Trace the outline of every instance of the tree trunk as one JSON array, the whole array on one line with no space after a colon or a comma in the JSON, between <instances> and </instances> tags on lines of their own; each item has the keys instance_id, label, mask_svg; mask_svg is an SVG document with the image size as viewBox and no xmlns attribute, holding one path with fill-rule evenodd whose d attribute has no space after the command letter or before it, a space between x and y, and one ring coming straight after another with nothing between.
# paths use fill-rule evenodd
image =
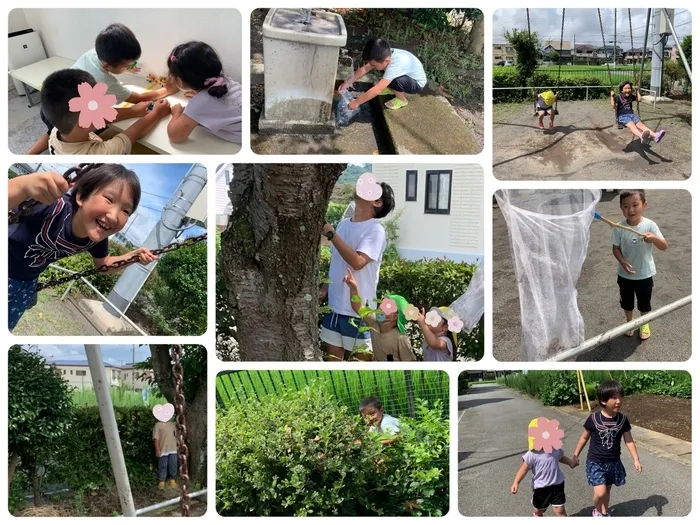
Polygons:
<instances>
[{"instance_id":1,"label":"tree trunk","mask_svg":"<svg viewBox=\"0 0 700 525\"><path fill-rule=\"evenodd\" d=\"M482 16L477 20L473 21L469 36L469 43L467 49L469 53L484 53L484 16L482 12Z\"/></svg>"},{"instance_id":2,"label":"tree trunk","mask_svg":"<svg viewBox=\"0 0 700 525\"><path fill-rule=\"evenodd\" d=\"M319 248L325 214L335 183L346 166L339 164L247 164L234 166L234 174L229 193L233 207L228 228L222 235L222 267L230 304L236 322L241 359L261 361L318 361L322 358L318 342Z\"/></svg>"},{"instance_id":3,"label":"tree trunk","mask_svg":"<svg viewBox=\"0 0 700 525\"><path fill-rule=\"evenodd\" d=\"M8 494L11 490L13 477L19 460L19 455L15 452L10 452L10 458L8 470Z\"/></svg>"},{"instance_id":4,"label":"tree trunk","mask_svg":"<svg viewBox=\"0 0 700 525\"><path fill-rule=\"evenodd\" d=\"M34 504L36 506L40 506L42 502L41 493L41 479L38 473L39 466L34 464L31 470L32 484Z\"/></svg>"},{"instance_id":5,"label":"tree trunk","mask_svg":"<svg viewBox=\"0 0 700 525\"><path fill-rule=\"evenodd\" d=\"M199 383L196 388L194 398L186 400L185 415L187 422L188 469L191 483L206 484L206 458L200 458L207 436L207 369L205 360L203 372L199 374ZM169 403L174 404L175 396L175 385L171 362L169 345L150 345L154 377L160 391Z\"/></svg>"}]
</instances>

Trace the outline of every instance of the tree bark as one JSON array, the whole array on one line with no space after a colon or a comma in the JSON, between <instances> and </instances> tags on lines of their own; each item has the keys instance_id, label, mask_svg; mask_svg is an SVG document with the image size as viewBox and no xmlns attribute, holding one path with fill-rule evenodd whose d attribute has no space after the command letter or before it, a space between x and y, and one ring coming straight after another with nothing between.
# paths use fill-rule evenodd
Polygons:
<instances>
[{"instance_id":1,"label":"tree bark","mask_svg":"<svg viewBox=\"0 0 700 525\"><path fill-rule=\"evenodd\" d=\"M261 361L317 361L323 358L318 344L319 248L325 214L335 183L346 165L336 164L247 164L234 166L234 176L228 192L233 206L228 228L222 235L222 266L231 308L236 322L241 359Z\"/></svg>"},{"instance_id":2,"label":"tree bark","mask_svg":"<svg viewBox=\"0 0 700 525\"><path fill-rule=\"evenodd\" d=\"M32 484L34 504L36 506L40 506L42 502L41 495L41 479L38 473L39 466L35 464L31 470Z\"/></svg>"},{"instance_id":3,"label":"tree bark","mask_svg":"<svg viewBox=\"0 0 700 525\"><path fill-rule=\"evenodd\" d=\"M467 49L469 53L484 53L484 20L485 16L483 15L477 20L473 21L469 36L469 41Z\"/></svg>"},{"instance_id":4,"label":"tree bark","mask_svg":"<svg viewBox=\"0 0 700 525\"><path fill-rule=\"evenodd\" d=\"M200 458L207 436L207 376L205 363L204 371L200 376L200 380L193 398L186 400L185 415L187 422L187 442L189 455L188 460L188 470L191 483L198 483L206 486L206 458ZM171 362L169 345L150 345L154 377L160 391L169 403L174 404L175 396L175 385Z\"/></svg>"},{"instance_id":5,"label":"tree bark","mask_svg":"<svg viewBox=\"0 0 700 525\"><path fill-rule=\"evenodd\" d=\"M10 458L8 470L8 494L11 490L13 477L19 460L19 455L15 452L10 452Z\"/></svg>"}]
</instances>

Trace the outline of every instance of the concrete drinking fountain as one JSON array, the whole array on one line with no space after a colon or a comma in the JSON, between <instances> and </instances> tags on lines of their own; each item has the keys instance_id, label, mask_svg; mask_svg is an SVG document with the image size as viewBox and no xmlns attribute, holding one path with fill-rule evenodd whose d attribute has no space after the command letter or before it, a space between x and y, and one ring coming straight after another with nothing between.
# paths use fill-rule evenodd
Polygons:
<instances>
[{"instance_id":1,"label":"concrete drinking fountain","mask_svg":"<svg viewBox=\"0 0 700 525\"><path fill-rule=\"evenodd\" d=\"M340 50L347 43L347 31L342 17L334 13L304 9L276 8L269 11L263 24L263 40L265 100L263 114L259 122L260 133L317 134L322 133L333 134L336 127L332 112L333 100Z\"/></svg>"}]
</instances>

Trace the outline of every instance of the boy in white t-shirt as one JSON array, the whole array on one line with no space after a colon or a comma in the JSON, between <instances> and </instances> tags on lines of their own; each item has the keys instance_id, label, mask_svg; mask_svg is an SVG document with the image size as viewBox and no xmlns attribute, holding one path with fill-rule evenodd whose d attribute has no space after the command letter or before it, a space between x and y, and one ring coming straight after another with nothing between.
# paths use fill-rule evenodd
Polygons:
<instances>
[{"instance_id":1,"label":"boy in white t-shirt","mask_svg":"<svg viewBox=\"0 0 700 525\"><path fill-rule=\"evenodd\" d=\"M321 295L327 293L329 306L333 312L324 315L320 337L327 344L330 358L341 361L345 359L345 352L352 352L355 347L363 344L371 350L371 341L369 331L360 332L357 327L363 322L352 306L350 292L344 281L348 268L352 268L360 296L369 299L371 307L376 308L376 304L372 301L376 296L382 257L387 245L385 229L377 220L386 216L393 210L395 203L393 190L387 183L381 183L382 195L377 201L366 201L355 194L355 210L352 218L341 221L336 230L326 222L323 232L332 244L329 274L330 285L325 285Z\"/></svg>"},{"instance_id":2,"label":"boy in white t-shirt","mask_svg":"<svg viewBox=\"0 0 700 525\"><path fill-rule=\"evenodd\" d=\"M371 37L365 45L362 56L366 64L361 67L344 83L338 89L338 93L350 88L354 82L373 70L385 71L383 77L376 85L360 96L349 103L348 108L353 111L362 104L371 100L377 96L392 94L396 96L384 104L388 109L397 110L409 105L406 94L416 94L421 92L427 83L427 80L424 69L419 59L409 52L401 49L392 49L388 41L377 37Z\"/></svg>"},{"instance_id":3,"label":"boy in white t-shirt","mask_svg":"<svg viewBox=\"0 0 700 525\"><path fill-rule=\"evenodd\" d=\"M398 419L385 413L382 401L376 397L368 397L363 400L360 405L360 415L370 428L370 432L375 432L387 437L381 440L382 444L386 445L390 445L394 443L400 430L400 423Z\"/></svg>"}]
</instances>

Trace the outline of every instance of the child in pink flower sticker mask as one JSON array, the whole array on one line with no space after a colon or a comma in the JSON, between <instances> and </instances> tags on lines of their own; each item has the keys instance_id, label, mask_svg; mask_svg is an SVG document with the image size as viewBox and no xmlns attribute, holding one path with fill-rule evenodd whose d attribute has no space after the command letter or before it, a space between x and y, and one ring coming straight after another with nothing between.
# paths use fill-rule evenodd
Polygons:
<instances>
[{"instance_id":1,"label":"child in pink flower sticker mask","mask_svg":"<svg viewBox=\"0 0 700 525\"><path fill-rule=\"evenodd\" d=\"M529 449L522 457L523 462L517 472L511 488L511 494L518 494L518 487L530 470L532 474L532 487L533 491L532 504L534 508L533 515L537 517L542 517L551 505L555 516L562 517L567 516L565 506L566 500L564 475L558 464L563 463L572 468L578 467L578 461L564 456L563 443L564 431L558 428L558 421L540 417L531 421L528 428L528 441Z\"/></svg>"}]
</instances>

